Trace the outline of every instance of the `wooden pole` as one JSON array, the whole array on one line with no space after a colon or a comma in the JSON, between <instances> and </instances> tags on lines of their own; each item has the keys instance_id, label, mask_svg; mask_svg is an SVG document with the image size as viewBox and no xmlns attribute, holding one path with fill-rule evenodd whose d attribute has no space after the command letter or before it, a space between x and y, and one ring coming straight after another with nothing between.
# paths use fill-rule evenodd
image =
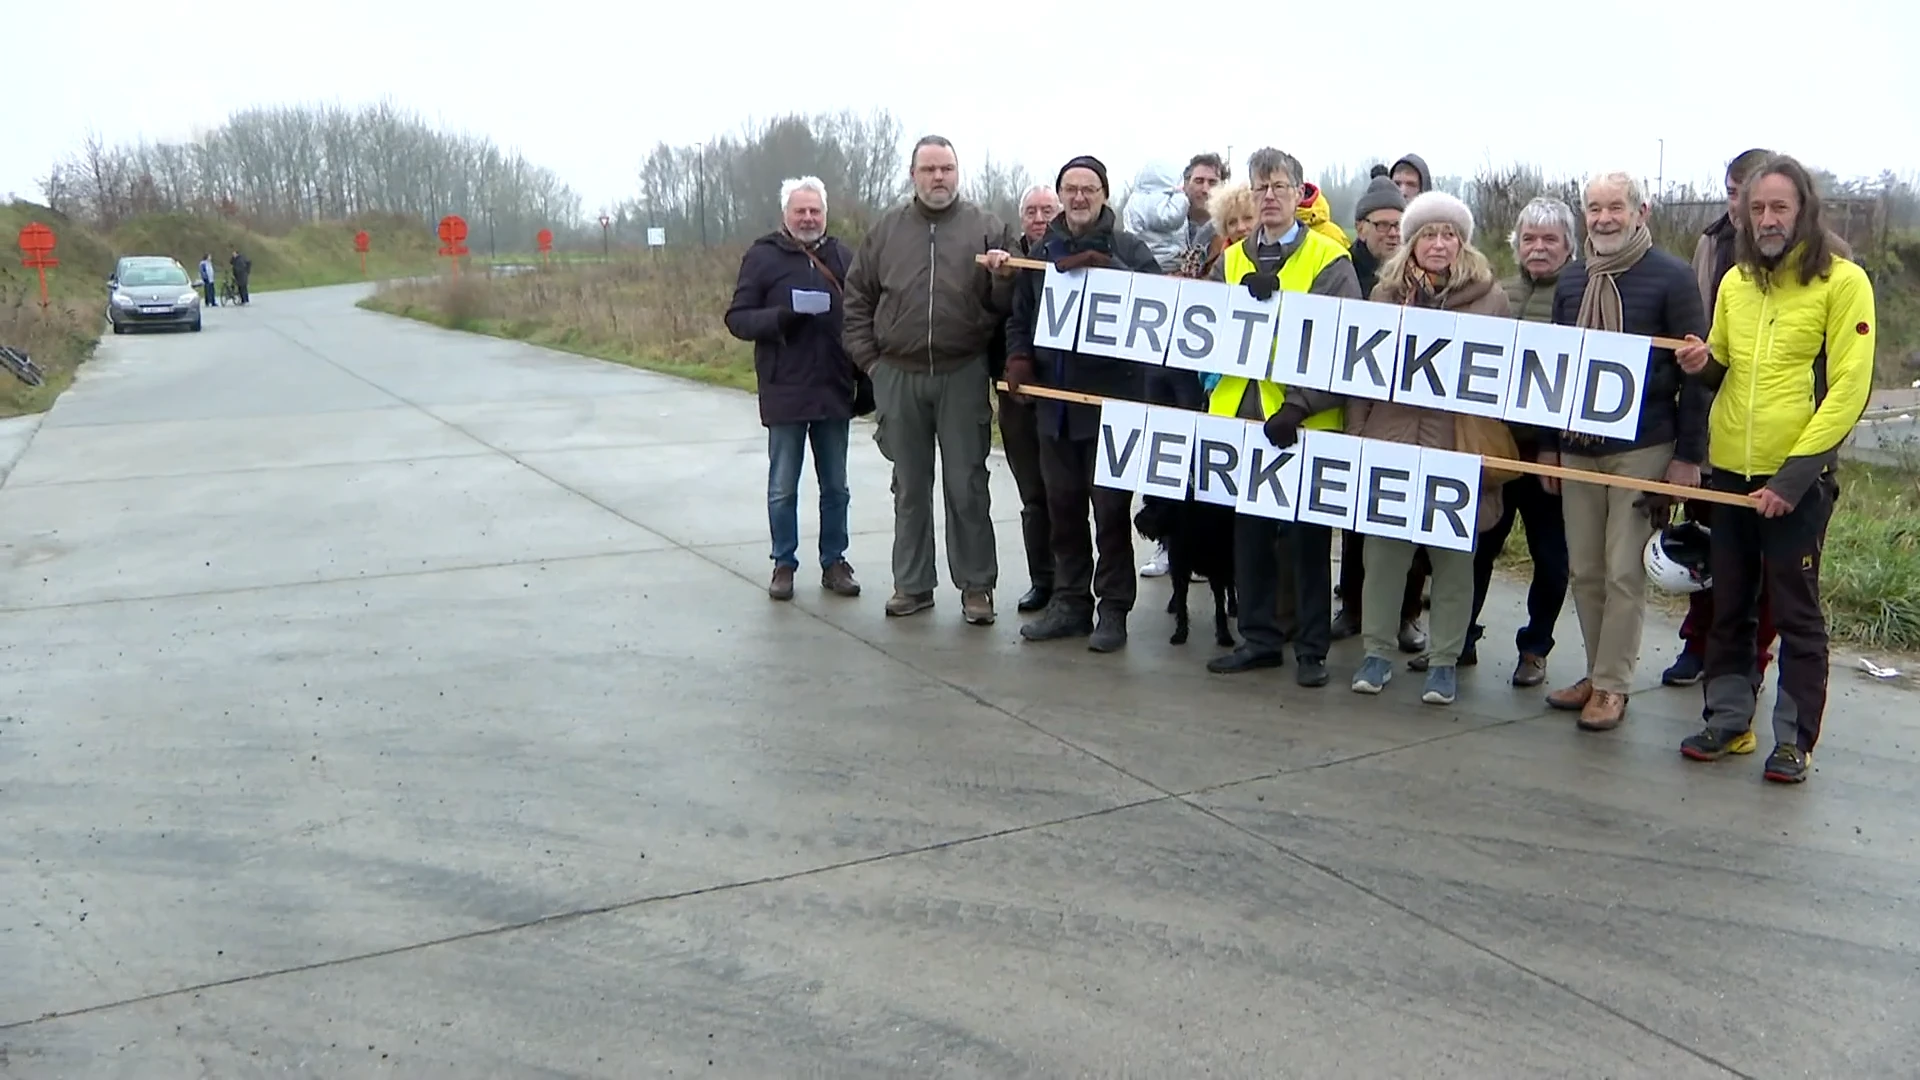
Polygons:
<instances>
[{"instance_id":1,"label":"wooden pole","mask_svg":"<svg viewBox=\"0 0 1920 1080\"><path fill-rule=\"evenodd\" d=\"M1576 482L1581 482L1665 495L1678 499L1690 499L1752 509L1757 509L1758 500L1752 496L1656 481L1642 480L1521 460L1481 456L1483 463L1497 470L1516 472ZM1016 392L1021 395L1095 406L1111 400L1134 404L1152 404L1119 398L1108 398L1080 392L1028 385ZM1003 379L995 384L998 389L1014 393Z\"/></svg>"}]
</instances>

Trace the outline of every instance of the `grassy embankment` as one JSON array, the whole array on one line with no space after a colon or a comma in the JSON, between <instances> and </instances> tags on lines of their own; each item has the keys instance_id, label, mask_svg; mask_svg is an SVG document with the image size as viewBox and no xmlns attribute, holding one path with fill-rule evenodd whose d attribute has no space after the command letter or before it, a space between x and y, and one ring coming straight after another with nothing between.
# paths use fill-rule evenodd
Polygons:
<instances>
[{"instance_id":1,"label":"grassy embankment","mask_svg":"<svg viewBox=\"0 0 1920 1080\"><path fill-rule=\"evenodd\" d=\"M739 247L648 255L617 251L609 261L557 261L550 270L489 278L469 273L458 281L386 283L363 306L452 328L516 339L750 392L755 387L750 347L728 335L720 319L730 300L740 253ZM1920 483L1913 472L1848 465L1843 476L1846 490L1830 531L1824 582L1836 639L1873 649L1920 650ZM1900 264L1897 253L1877 271L1883 307L1879 383L1904 385L1913 378L1900 363L1920 342L1920 256L1916 248L1913 271ZM1510 541L1505 566L1525 574L1524 538ZM501 261L540 262L533 256Z\"/></svg>"},{"instance_id":2,"label":"grassy embankment","mask_svg":"<svg viewBox=\"0 0 1920 1080\"><path fill-rule=\"evenodd\" d=\"M134 217L106 234L31 203L0 204L0 239L10 244L25 224L36 220L55 229L59 266L48 272L50 306L41 310L37 275L19 265L17 253L0 265L0 341L29 353L47 374L45 385L34 389L0 374L0 417L44 411L70 383L79 364L89 357L105 325L105 279L119 256L133 254L165 254L177 258L193 276L201 255L211 251L223 277L228 256L237 247L253 261L251 292L361 281L360 263L351 240L358 228L365 227L374 237L366 271L372 277L431 272L437 244L431 231L411 221L393 220L302 225L280 235L265 235L225 220L178 214L159 214Z\"/></svg>"}]
</instances>

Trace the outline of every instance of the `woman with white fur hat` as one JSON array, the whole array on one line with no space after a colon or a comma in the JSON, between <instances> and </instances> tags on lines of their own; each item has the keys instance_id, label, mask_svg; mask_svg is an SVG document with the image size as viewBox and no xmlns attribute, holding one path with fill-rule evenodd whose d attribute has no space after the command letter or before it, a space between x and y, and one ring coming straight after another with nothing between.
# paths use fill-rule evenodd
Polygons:
<instances>
[{"instance_id":1,"label":"woman with white fur hat","mask_svg":"<svg viewBox=\"0 0 1920 1080\"><path fill-rule=\"evenodd\" d=\"M1511 304L1484 255L1472 246L1474 224L1470 210L1460 199L1441 191L1425 191L1408 203L1401 219L1401 246L1383 267L1371 297L1373 301L1508 318ZM1429 663L1422 700L1431 704L1451 704L1457 695L1457 663L1472 620L1473 553L1429 548L1432 571ZM1354 398L1347 401L1347 432L1358 436L1444 450L1462 449L1459 432L1474 419L1411 405ZM1363 594L1361 620L1366 656L1351 685L1356 692L1378 693L1390 679L1401 619L1399 591L1375 588ZM1410 541L1367 535L1364 544L1365 576L1369 581L1396 582L1404 579L1418 549ZM1476 528L1483 532L1500 518L1500 488L1483 477Z\"/></svg>"}]
</instances>

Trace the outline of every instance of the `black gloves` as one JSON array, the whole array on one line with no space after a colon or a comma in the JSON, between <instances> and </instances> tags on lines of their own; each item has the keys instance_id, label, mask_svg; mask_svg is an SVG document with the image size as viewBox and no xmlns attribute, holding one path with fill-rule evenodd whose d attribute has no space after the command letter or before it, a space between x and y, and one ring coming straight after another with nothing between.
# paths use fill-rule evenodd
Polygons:
<instances>
[{"instance_id":1,"label":"black gloves","mask_svg":"<svg viewBox=\"0 0 1920 1080\"><path fill-rule=\"evenodd\" d=\"M1260 271L1249 275L1242 279L1242 283L1257 300L1265 301L1275 295L1280 289L1278 275L1272 272Z\"/></svg>"},{"instance_id":2,"label":"black gloves","mask_svg":"<svg viewBox=\"0 0 1920 1080\"><path fill-rule=\"evenodd\" d=\"M1286 403L1271 417L1267 419L1263 427L1264 434L1275 447L1284 448L1294 445L1298 440L1300 426L1307 418L1307 410L1296 403Z\"/></svg>"},{"instance_id":3,"label":"black gloves","mask_svg":"<svg viewBox=\"0 0 1920 1080\"><path fill-rule=\"evenodd\" d=\"M1107 268L1113 266L1113 260L1106 252L1095 250L1084 250L1064 256L1055 263L1056 269L1062 272L1068 272L1091 267L1096 268Z\"/></svg>"},{"instance_id":4,"label":"black gloves","mask_svg":"<svg viewBox=\"0 0 1920 1080\"><path fill-rule=\"evenodd\" d=\"M791 334L813 316L798 312L790 308L781 308L778 313L777 317L780 330L786 334Z\"/></svg>"},{"instance_id":5,"label":"black gloves","mask_svg":"<svg viewBox=\"0 0 1920 1080\"><path fill-rule=\"evenodd\" d=\"M1023 386L1037 382L1033 359L1030 355L1020 354L1011 356L1007 359L1003 378L1012 393L1018 393Z\"/></svg>"}]
</instances>

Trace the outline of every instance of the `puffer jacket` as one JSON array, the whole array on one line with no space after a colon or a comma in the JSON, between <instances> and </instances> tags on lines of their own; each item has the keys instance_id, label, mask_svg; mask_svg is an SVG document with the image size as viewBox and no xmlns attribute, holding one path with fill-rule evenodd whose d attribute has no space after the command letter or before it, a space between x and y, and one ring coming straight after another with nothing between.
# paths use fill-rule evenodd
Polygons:
<instances>
[{"instance_id":1,"label":"puffer jacket","mask_svg":"<svg viewBox=\"0 0 1920 1080\"><path fill-rule=\"evenodd\" d=\"M855 372L842 344L843 303L837 283L829 280L795 238L783 229L760 237L743 256L733 300L723 319L730 333L754 344L757 394L762 424L771 426L851 418L855 393ZM837 238L827 236L813 250L837 280L845 276L851 254ZM792 315L792 293L797 290L825 292L830 299L828 312L796 319Z\"/></svg>"},{"instance_id":2,"label":"puffer jacket","mask_svg":"<svg viewBox=\"0 0 1920 1080\"><path fill-rule=\"evenodd\" d=\"M1710 413L1709 459L1713 468L1751 478L1770 477L1766 485L1794 505L1837 458L1838 449L1863 414L1871 390L1877 329L1874 290L1859 264L1835 255L1826 276L1802 284L1799 271L1803 248L1796 246L1763 283L1747 267L1737 265L1721 282L1707 340L1712 360L1702 374L1708 385L1719 384Z\"/></svg>"},{"instance_id":3,"label":"puffer jacket","mask_svg":"<svg viewBox=\"0 0 1920 1080\"><path fill-rule=\"evenodd\" d=\"M1347 401L1346 433L1368 438L1444 450L1456 449L1456 413L1398 403L1353 398ZM1396 304L1416 303L1444 310L1506 318L1511 318L1507 294L1489 274L1456 283L1437 296L1408 296L1401 282L1381 281L1375 287L1370 299L1378 302ZM1478 502L1476 530L1484 533L1501 518L1503 510L1501 486L1482 481Z\"/></svg>"},{"instance_id":4,"label":"puffer jacket","mask_svg":"<svg viewBox=\"0 0 1920 1080\"><path fill-rule=\"evenodd\" d=\"M1016 253L1018 234L992 213L960 197L939 212L925 207L916 197L882 217L863 240L846 279L844 341L849 356L864 372L883 362L913 373L947 373L988 356L997 330L1010 311L1013 278L993 275L974 258L994 248Z\"/></svg>"},{"instance_id":5,"label":"puffer jacket","mask_svg":"<svg viewBox=\"0 0 1920 1080\"><path fill-rule=\"evenodd\" d=\"M1122 229L1144 241L1162 271L1171 272L1183 251L1191 244L1194 235L1205 225L1190 224L1190 203L1184 191L1181 170L1169 164L1156 162L1148 165L1138 174L1121 214Z\"/></svg>"},{"instance_id":6,"label":"puffer jacket","mask_svg":"<svg viewBox=\"0 0 1920 1080\"><path fill-rule=\"evenodd\" d=\"M1327 200L1317 186L1309 182L1303 185L1301 198L1296 211L1296 220L1305 226L1335 241L1344 249L1351 249L1352 239L1333 221Z\"/></svg>"}]
</instances>

